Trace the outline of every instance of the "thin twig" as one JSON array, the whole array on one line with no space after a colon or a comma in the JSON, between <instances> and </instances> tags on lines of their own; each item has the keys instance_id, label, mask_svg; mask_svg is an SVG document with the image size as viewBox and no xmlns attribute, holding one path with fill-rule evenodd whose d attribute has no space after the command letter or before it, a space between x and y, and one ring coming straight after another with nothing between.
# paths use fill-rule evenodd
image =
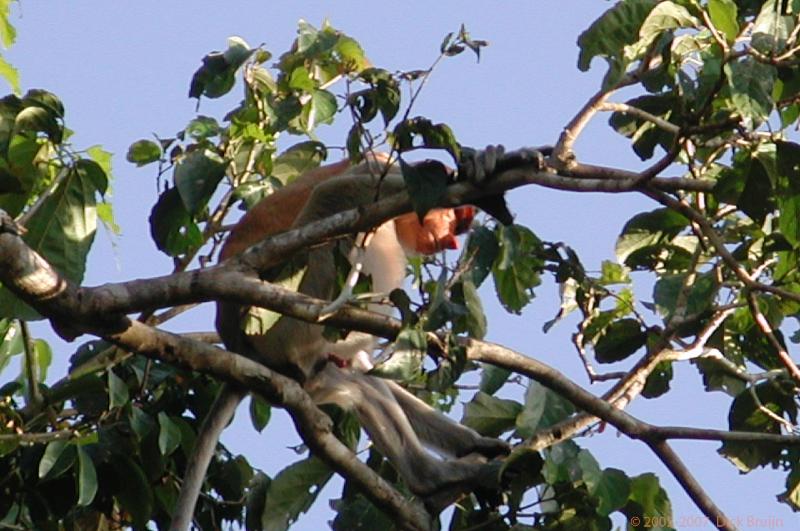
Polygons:
<instances>
[{"instance_id":1,"label":"thin twig","mask_svg":"<svg viewBox=\"0 0 800 531\"><path fill-rule=\"evenodd\" d=\"M798 368L794 361L780 342L775 335L770 324L758 306L758 302L755 293L749 292L747 295L748 305L751 313L758 327L776 351L781 362L796 382L800 383L800 368Z\"/></svg>"}]
</instances>

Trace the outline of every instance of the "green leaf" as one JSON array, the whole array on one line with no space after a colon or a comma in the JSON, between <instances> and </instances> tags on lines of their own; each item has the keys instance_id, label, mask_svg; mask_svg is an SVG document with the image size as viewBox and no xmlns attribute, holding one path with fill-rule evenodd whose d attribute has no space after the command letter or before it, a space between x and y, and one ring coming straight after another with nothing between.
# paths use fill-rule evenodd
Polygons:
<instances>
[{"instance_id":1,"label":"green leaf","mask_svg":"<svg viewBox=\"0 0 800 531\"><path fill-rule=\"evenodd\" d=\"M92 161L98 165L106 177L106 181L108 180L113 173L112 170L112 162L113 154L105 149L100 145L94 145L86 149L86 151ZM103 190L98 185L98 191L99 189L103 194L108 186L107 181ZM83 161L87 159L80 159Z\"/></svg>"},{"instance_id":2,"label":"green leaf","mask_svg":"<svg viewBox=\"0 0 800 531\"><path fill-rule=\"evenodd\" d=\"M251 393L249 411L252 424L255 429L260 433L266 426L269 422L271 415L271 408L270 404L259 396Z\"/></svg>"},{"instance_id":3,"label":"green leaf","mask_svg":"<svg viewBox=\"0 0 800 531\"><path fill-rule=\"evenodd\" d=\"M9 20L11 0L3 0L0 4L0 39L4 48L10 48L11 46L16 40L17 33L15 28Z\"/></svg>"},{"instance_id":4,"label":"green leaf","mask_svg":"<svg viewBox=\"0 0 800 531\"><path fill-rule=\"evenodd\" d=\"M733 43L739 32L738 17L738 9L734 0L709 0L708 7L709 17L715 28L723 34L729 44Z\"/></svg>"},{"instance_id":5,"label":"green leaf","mask_svg":"<svg viewBox=\"0 0 800 531\"><path fill-rule=\"evenodd\" d=\"M623 228L620 235L617 239L615 250L618 261L632 268L645 267L652 263L650 256L661 256L665 247L684 229L688 226L688 221L684 216L666 208L661 208L652 211L639 214L630 219Z\"/></svg>"},{"instance_id":6,"label":"green leaf","mask_svg":"<svg viewBox=\"0 0 800 531\"><path fill-rule=\"evenodd\" d=\"M78 492L79 494L77 504L79 506L88 506L94 500L98 487L97 475L95 467L91 458L88 454L82 447L78 447L77 450L79 470L78 471Z\"/></svg>"},{"instance_id":7,"label":"green leaf","mask_svg":"<svg viewBox=\"0 0 800 531\"><path fill-rule=\"evenodd\" d=\"M588 71L593 57L602 57L608 62L609 69L603 80L603 88L609 88L615 85L625 73L633 58L626 55L625 50L627 46L636 43L639 39L639 32L642 24L656 5L660 3L656 0L630 0L623 2L619 2L609 9L585 31L578 38L580 53L578 60L578 68L582 71Z\"/></svg>"},{"instance_id":8,"label":"green leaf","mask_svg":"<svg viewBox=\"0 0 800 531\"><path fill-rule=\"evenodd\" d=\"M371 86L368 89L354 93L348 100L348 104L353 108L362 123L366 123L370 121L380 112L386 127L399 111L401 101L400 86L391 74L386 70L375 68L369 68L361 72L359 78Z\"/></svg>"},{"instance_id":9,"label":"green leaf","mask_svg":"<svg viewBox=\"0 0 800 531\"><path fill-rule=\"evenodd\" d=\"M692 16L687 8L675 2L669 1L662 1L650 12L640 28L639 35L642 43L638 43L638 47L642 47L651 43L658 37L665 32L683 28L695 28L699 26L699 20Z\"/></svg>"},{"instance_id":10,"label":"green leaf","mask_svg":"<svg viewBox=\"0 0 800 531\"><path fill-rule=\"evenodd\" d=\"M338 108L336 97L329 91L320 89L312 91L310 101L306 104L304 114L305 118L306 130L310 131L321 124L331 124Z\"/></svg>"},{"instance_id":11,"label":"green leaf","mask_svg":"<svg viewBox=\"0 0 800 531\"><path fill-rule=\"evenodd\" d=\"M76 447L68 441L56 440L48 443L44 453L39 463L38 470L38 478L46 480L55 479L63 474L71 468L75 461L76 457Z\"/></svg>"},{"instance_id":12,"label":"green leaf","mask_svg":"<svg viewBox=\"0 0 800 531\"><path fill-rule=\"evenodd\" d=\"M728 417L729 430L778 434L782 432L780 423L761 409L762 407L778 417L788 417L793 423L797 417L797 408L791 392L785 392L771 382L757 384L755 390L758 397L757 403L750 389L743 390L732 402ZM782 451L780 446L764 443L752 443L724 442L718 452L728 459L743 473L751 471L755 468L769 465L777 466L781 458Z\"/></svg>"},{"instance_id":13,"label":"green leaf","mask_svg":"<svg viewBox=\"0 0 800 531\"><path fill-rule=\"evenodd\" d=\"M421 220L427 212L439 204L446 191L449 178L448 170L440 161L428 160L411 165L406 163L401 159L400 166L405 183L415 211Z\"/></svg>"},{"instance_id":14,"label":"green leaf","mask_svg":"<svg viewBox=\"0 0 800 531\"><path fill-rule=\"evenodd\" d=\"M530 438L536 431L547 428L565 419L575 412L574 406L559 395L535 381L530 381L525 396L524 408L516 420L517 434L524 439Z\"/></svg>"},{"instance_id":15,"label":"green leaf","mask_svg":"<svg viewBox=\"0 0 800 531\"><path fill-rule=\"evenodd\" d=\"M211 98L219 98L231 90L235 82L235 74L238 69L254 52L243 39L231 36L228 40L228 48L224 53L212 52L203 57L203 65L194 73L190 86L189 97L198 98L202 95Z\"/></svg>"},{"instance_id":16,"label":"green leaf","mask_svg":"<svg viewBox=\"0 0 800 531\"><path fill-rule=\"evenodd\" d=\"M492 395L503 386L511 375L511 370L487 364L482 365L481 377L479 387L480 391L488 395Z\"/></svg>"},{"instance_id":17,"label":"green leaf","mask_svg":"<svg viewBox=\"0 0 800 531\"><path fill-rule=\"evenodd\" d=\"M21 94L20 78L18 70L1 56L0 57L0 75L8 82L10 87L14 94Z\"/></svg>"},{"instance_id":18,"label":"green leaf","mask_svg":"<svg viewBox=\"0 0 800 531\"><path fill-rule=\"evenodd\" d=\"M492 267L499 253L500 248L497 239L497 234L484 226L480 226L470 232L465 251L460 262L470 265L468 273L476 287L480 286L486 278L492 271Z\"/></svg>"},{"instance_id":19,"label":"green leaf","mask_svg":"<svg viewBox=\"0 0 800 531\"><path fill-rule=\"evenodd\" d=\"M123 406L129 401L129 396L128 387L124 380L123 380L110 369L108 372L109 404L109 409L112 409Z\"/></svg>"},{"instance_id":20,"label":"green leaf","mask_svg":"<svg viewBox=\"0 0 800 531\"><path fill-rule=\"evenodd\" d=\"M57 118L63 118L65 114L65 110L62 102L56 95L46 90L40 89L31 89L23 96L22 101L23 106L35 106L46 110Z\"/></svg>"},{"instance_id":21,"label":"green leaf","mask_svg":"<svg viewBox=\"0 0 800 531\"><path fill-rule=\"evenodd\" d=\"M640 323L636 319L628 318L624 318L616 321L610 324L596 342L594 348L595 356L598 362L603 363L611 363L624 360L645 345L647 338L647 334L641 327Z\"/></svg>"},{"instance_id":22,"label":"green leaf","mask_svg":"<svg viewBox=\"0 0 800 531\"><path fill-rule=\"evenodd\" d=\"M629 502L622 511L629 519L634 516L638 517L641 521L645 517L656 522L673 522L672 508L667 494L660 485L657 477L650 472L631 478ZM670 527L655 525L651 529L667 531Z\"/></svg>"},{"instance_id":23,"label":"green leaf","mask_svg":"<svg viewBox=\"0 0 800 531\"><path fill-rule=\"evenodd\" d=\"M21 133L44 133L52 141L57 144L61 142L63 134L63 129L59 121L59 116L50 109L40 106L32 105L22 109L16 116L14 127L15 131Z\"/></svg>"},{"instance_id":24,"label":"green leaf","mask_svg":"<svg viewBox=\"0 0 800 531\"><path fill-rule=\"evenodd\" d=\"M481 299L476 286L471 279L465 279L457 285L460 286L463 296L463 301L467 311L465 318L466 325L466 329L470 336L477 339L483 339L487 332L487 319L483 307Z\"/></svg>"},{"instance_id":25,"label":"green leaf","mask_svg":"<svg viewBox=\"0 0 800 531\"><path fill-rule=\"evenodd\" d=\"M552 485L561 482L567 482L571 483L583 474L578 458L580 451L579 447L573 442L569 440L557 444L549 448L546 452L546 457L542 472L546 482Z\"/></svg>"},{"instance_id":26,"label":"green leaf","mask_svg":"<svg viewBox=\"0 0 800 531\"><path fill-rule=\"evenodd\" d=\"M342 499L332 501L331 506L336 512L336 518L330 523L331 529L345 531L368 531L374 529L381 529L388 530L396 528L396 522L392 515L380 510L360 492L346 492Z\"/></svg>"},{"instance_id":27,"label":"green leaf","mask_svg":"<svg viewBox=\"0 0 800 531\"><path fill-rule=\"evenodd\" d=\"M331 471L321 460L311 457L293 464L281 471L270 483L266 496L266 502L261 523L263 531L282 531L288 529L291 523L295 522L300 514L306 512L311 506L322 488L328 481L332 475Z\"/></svg>"},{"instance_id":28,"label":"green leaf","mask_svg":"<svg viewBox=\"0 0 800 531\"><path fill-rule=\"evenodd\" d=\"M284 316L278 312L255 306L251 306L243 316L242 328L247 335L264 335ZM299 267L297 261L288 261L281 269L276 279L271 279L272 283L291 291L297 291L305 275L307 269L305 265Z\"/></svg>"},{"instance_id":29,"label":"green leaf","mask_svg":"<svg viewBox=\"0 0 800 531\"><path fill-rule=\"evenodd\" d=\"M517 225L497 227L498 234L499 252L492 271L496 292L501 303L508 312L519 314L524 307L534 298L534 288L540 284L540 274L543 264L535 255L541 250L541 242L528 228Z\"/></svg>"},{"instance_id":30,"label":"green leaf","mask_svg":"<svg viewBox=\"0 0 800 531\"><path fill-rule=\"evenodd\" d=\"M687 288L685 295L686 308L680 308L684 315L697 315L709 308L713 303L718 287L713 273L704 273L698 275L691 286ZM686 275L663 275L657 280L653 290L653 298L659 313L667 321L672 318L676 310L676 305L681 294L686 279Z\"/></svg>"},{"instance_id":31,"label":"green leaf","mask_svg":"<svg viewBox=\"0 0 800 531\"><path fill-rule=\"evenodd\" d=\"M645 120L632 114L620 112L614 112L609 119L609 123L613 129L633 142L633 149L640 159L647 160L654 156L656 147L661 146L666 152L674 145L675 135L657 126L649 120ZM683 101L674 93L669 92L661 94L640 96L627 101L626 104L673 123L680 124L683 119L680 112Z\"/></svg>"},{"instance_id":32,"label":"green leaf","mask_svg":"<svg viewBox=\"0 0 800 531\"><path fill-rule=\"evenodd\" d=\"M377 376L404 381L412 380L420 374L422 367L422 362L427 351L427 342L425 334L420 328L404 328L397 336L391 356L374 367L369 373Z\"/></svg>"},{"instance_id":33,"label":"green leaf","mask_svg":"<svg viewBox=\"0 0 800 531\"><path fill-rule=\"evenodd\" d=\"M126 160L139 166L142 166L159 160L161 156L161 149L158 143L145 139L141 139L130 145L126 156Z\"/></svg>"},{"instance_id":34,"label":"green leaf","mask_svg":"<svg viewBox=\"0 0 800 531\"><path fill-rule=\"evenodd\" d=\"M155 426L155 422L151 416L141 408L134 405L130 409L131 413L130 420L130 425L137 438L141 441L150 433Z\"/></svg>"},{"instance_id":35,"label":"green leaf","mask_svg":"<svg viewBox=\"0 0 800 531\"><path fill-rule=\"evenodd\" d=\"M245 527L248 531L261 529L261 522L264 517L264 511L266 503L267 492L272 481L270 477L259 471L255 475L251 481L247 492L245 506L246 513L245 520Z\"/></svg>"},{"instance_id":36,"label":"green leaf","mask_svg":"<svg viewBox=\"0 0 800 531\"><path fill-rule=\"evenodd\" d=\"M745 178L744 187L736 203L739 208L752 219L759 224L763 223L765 219L775 208L774 200L775 196L773 184L767 168L760 157L754 157L749 165L749 171Z\"/></svg>"},{"instance_id":37,"label":"green leaf","mask_svg":"<svg viewBox=\"0 0 800 531\"><path fill-rule=\"evenodd\" d=\"M46 198L27 225L28 233L23 237L29 247L43 256L59 273L72 282L78 284L82 281L85 270L86 258L94 240L97 218L96 203L97 183L94 175L87 174L84 166L79 166L74 169L70 169L51 195ZM3 288L0 292L0 305L5 315L28 319L37 319L38 315Z\"/></svg>"},{"instance_id":38,"label":"green leaf","mask_svg":"<svg viewBox=\"0 0 800 531\"><path fill-rule=\"evenodd\" d=\"M209 150L197 150L186 155L176 164L174 172L174 182L187 211L194 216L207 207L207 203L220 181L224 176L228 164L216 154Z\"/></svg>"},{"instance_id":39,"label":"green leaf","mask_svg":"<svg viewBox=\"0 0 800 531\"><path fill-rule=\"evenodd\" d=\"M159 433L158 444L161 454L165 456L171 455L177 448L181 441L181 433L180 428L177 423L172 420L164 411L158 413Z\"/></svg>"},{"instance_id":40,"label":"green leaf","mask_svg":"<svg viewBox=\"0 0 800 531\"><path fill-rule=\"evenodd\" d=\"M658 363L655 368L651 371L646 380L645 385L642 391L642 396L649 399L656 398L668 392L670 388L670 383L673 377L673 372L672 363L668 361Z\"/></svg>"},{"instance_id":41,"label":"green leaf","mask_svg":"<svg viewBox=\"0 0 800 531\"><path fill-rule=\"evenodd\" d=\"M179 256L190 252L200 246L203 241L201 232L184 205L177 188L173 187L161 194L157 202L154 206L149 217L151 235L158 249L170 256Z\"/></svg>"},{"instance_id":42,"label":"green leaf","mask_svg":"<svg viewBox=\"0 0 800 531\"><path fill-rule=\"evenodd\" d=\"M613 468L605 468L595 482L587 480L587 486L591 494L596 497L599 503L596 509L599 515L608 516L613 512L623 507L629 498L631 490L631 480L623 471Z\"/></svg>"},{"instance_id":43,"label":"green leaf","mask_svg":"<svg viewBox=\"0 0 800 531\"><path fill-rule=\"evenodd\" d=\"M55 95L45 90L35 89L28 91L19 103L22 107L14 118L14 133L19 133L28 138L35 138L38 133L44 133L54 144L61 144L64 133L63 123L64 111L63 104Z\"/></svg>"},{"instance_id":44,"label":"green leaf","mask_svg":"<svg viewBox=\"0 0 800 531\"><path fill-rule=\"evenodd\" d=\"M119 483L118 489L114 494L122 509L130 514L137 529L144 529L146 522L150 519L154 504L153 493L149 482L140 465L129 456L123 453L116 453L111 465L114 469L116 477L125 479Z\"/></svg>"},{"instance_id":45,"label":"green leaf","mask_svg":"<svg viewBox=\"0 0 800 531\"><path fill-rule=\"evenodd\" d=\"M486 436L496 437L515 427L517 417L523 409L522 405L512 400L496 398L479 391L464 407L464 417L461 422Z\"/></svg>"},{"instance_id":46,"label":"green leaf","mask_svg":"<svg viewBox=\"0 0 800 531\"><path fill-rule=\"evenodd\" d=\"M772 94L777 72L774 66L761 63L750 57L746 57L742 60L725 63L724 70L728 83L734 109L742 116L748 129L755 127L767 120L774 107Z\"/></svg>"},{"instance_id":47,"label":"green leaf","mask_svg":"<svg viewBox=\"0 0 800 531\"><path fill-rule=\"evenodd\" d=\"M603 260L601 266L601 275L599 281L602 285L606 286L618 284L631 284L631 280L628 269L622 265L608 260Z\"/></svg>"},{"instance_id":48,"label":"green leaf","mask_svg":"<svg viewBox=\"0 0 800 531\"><path fill-rule=\"evenodd\" d=\"M204 116L199 116L191 120L185 129L187 135L197 141L204 140L219 135L222 129L215 118Z\"/></svg>"},{"instance_id":49,"label":"green leaf","mask_svg":"<svg viewBox=\"0 0 800 531\"><path fill-rule=\"evenodd\" d=\"M307 68L300 66L293 70L289 76L288 82L289 88L306 92L311 92L316 88L316 84Z\"/></svg>"},{"instance_id":50,"label":"green leaf","mask_svg":"<svg viewBox=\"0 0 800 531\"><path fill-rule=\"evenodd\" d=\"M105 195L109 186L109 178L107 173L99 163L93 160L87 159L80 159L75 162L75 171L77 171L82 179L92 184L97 192L101 195Z\"/></svg>"},{"instance_id":51,"label":"green leaf","mask_svg":"<svg viewBox=\"0 0 800 531\"><path fill-rule=\"evenodd\" d=\"M555 325L580 307L577 298L579 288L579 284L575 279L570 277L565 280L559 287L560 289L561 301L559 309L555 317L544 324L542 328L544 333L548 333Z\"/></svg>"},{"instance_id":52,"label":"green leaf","mask_svg":"<svg viewBox=\"0 0 800 531\"><path fill-rule=\"evenodd\" d=\"M777 185L777 195L778 209L780 213L779 222L779 229L781 234L795 248L800 247L800 145L790 142L777 142L777 161L780 172Z\"/></svg>"},{"instance_id":53,"label":"green leaf","mask_svg":"<svg viewBox=\"0 0 800 531\"><path fill-rule=\"evenodd\" d=\"M107 202L102 202L97 204L97 214L104 226L112 235L120 235L122 230L120 226L116 222L112 204Z\"/></svg>"},{"instance_id":54,"label":"green leaf","mask_svg":"<svg viewBox=\"0 0 800 531\"><path fill-rule=\"evenodd\" d=\"M22 333L21 333L19 321L10 319L3 319L0 319L0 373L6 367L9 362L11 357L22 353L24 346Z\"/></svg>"},{"instance_id":55,"label":"green leaf","mask_svg":"<svg viewBox=\"0 0 800 531\"><path fill-rule=\"evenodd\" d=\"M323 143L315 141L307 141L293 145L274 159L272 171L272 176L285 184L289 183L295 178L319 166L322 161L327 157L327 150Z\"/></svg>"},{"instance_id":56,"label":"green leaf","mask_svg":"<svg viewBox=\"0 0 800 531\"><path fill-rule=\"evenodd\" d=\"M56 189L52 195L48 197L27 225L28 231L25 237L26 243L34 250L38 252L63 275L72 282L79 284L83 279L86 257L93 241L96 230L96 200L95 195L99 190L96 176L78 167L78 171L71 171Z\"/></svg>"},{"instance_id":57,"label":"green leaf","mask_svg":"<svg viewBox=\"0 0 800 531\"><path fill-rule=\"evenodd\" d=\"M447 150L455 161L460 160L460 147L452 130L447 124L442 123L434 124L428 118L417 117L404 120L396 125L392 133L394 141L394 147L401 154L419 148ZM421 139L421 145L416 142Z\"/></svg>"},{"instance_id":58,"label":"green leaf","mask_svg":"<svg viewBox=\"0 0 800 531\"><path fill-rule=\"evenodd\" d=\"M243 498L247 485L253 477L253 470L247 461L243 456L239 455L222 463L217 469L215 474L209 477L210 486L225 500L229 502L237 502Z\"/></svg>"},{"instance_id":59,"label":"green leaf","mask_svg":"<svg viewBox=\"0 0 800 531\"><path fill-rule=\"evenodd\" d=\"M340 35L337 41L334 49L338 54L344 64L354 71L361 71L369 66L369 62L361 45L354 39L345 35Z\"/></svg>"},{"instance_id":60,"label":"green leaf","mask_svg":"<svg viewBox=\"0 0 800 531\"><path fill-rule=\"evenodd\" d=\"M788 38L794 26L794 17L785 15L782 8L785 0L768 0L761 4L761 9L753 24L752 33L752 43L753 47L762 53L771 55L785 47Z\"/></svg>"},{"instance_id":61,"label":"green leaf","mask_svg":"<svg viewBox=\"0 0 800 531\"><path fill-rule=\"evenodd\" d=\"M50 345L45 341L41 339L33 339L33 354L35 358L35 377L37 382L45 382L47 378L47 371L52 361L53 355ZM23 366L27 372L27 361L23 358Z\"/></svg>"}]
</instances>

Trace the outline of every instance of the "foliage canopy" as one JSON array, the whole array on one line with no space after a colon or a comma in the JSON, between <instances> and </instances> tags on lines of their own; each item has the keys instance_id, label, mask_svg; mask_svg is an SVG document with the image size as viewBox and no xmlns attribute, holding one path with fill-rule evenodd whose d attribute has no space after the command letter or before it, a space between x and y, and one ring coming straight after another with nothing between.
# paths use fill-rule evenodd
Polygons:
<instances>
[{"instance_id":1,"label":"foliage canopy","mask_svg":"<svg viewBox=\"0 0 800 531\"><path fill-rule=\"evenodd\" d=\"M608 65L601 85L546 152L545 167L506 187L536 185L568 190L642 193L659 205L635 215L622 227L616 242L617 261L586 267L569 245L540 239L531 228L490 219L473 229L458 259L411 260L410 269L416 292L390 294L403 322L393 334L397 353L380 367L383 374L411 383L422 398L447 411L460 394L454 384L464 371L480 371L480 389L467 402L463 422L486 435L506 437L517 446L504 465L507 490L470 494L450 516L449 529L611 529L613 515L645 519L660 528L673 527L670 500L653 473L634 476L601 465L576 437L604 421L649 445L681 481L691 477L667 444L673 438L720 440L719 454L743 472L767 466L784 470L787 482L779 501L800 510L800 440L797 436L799 370L791 355L800 335L794 323L800 315L800 145L791 139L800 117L800 0L623 0L614 5L578 37L580 70ZM23 258L10 250L19 237L71 286L80 285L99 220L110 232L117 230L110 197L111 155L98 147L74 148L58 96L40 88L20 94L16 72L0 57L0 72L16 92L0 100L0 328L0 479L0 527L45 529L167 526L199 425L219 388L219 380L181 357L164 359L122 341L116 317L140 311L139 321L156 328L180 311L181 304L213 300L207 293L149 304L99 302L87 315L62 312L24 283ZM232 36L225 51L208 53L191 79L189 96L199 101L241 90L244 96L224 117L198 115L176 134L133 141L126 157L131 164L153 167L161 192L149 214L150 233L159 250L174 259L175 273L204 268L215 258L231 209L249 207L339 150L354 161L374 150L388 151L402 160L419 149L458 164L463 148L449 125L415 114L414 103L427 77L440 60L467 52L479 56L484 43L463 28L446 36L431 68L398 73L371 64L359 43L326 23L319 29L301 20L295 42L280 57ZM307 456L271 478L221 446L210 469L196 516L197 526L213 530L233 521L252 529L285 529L309 507L333 473L324 456ZM573 342L591 380L616 380L603 397L589 396L564 376L517 355L494 356L482 342L488 324L477 289L489 281L505 311L521 313L541 283L553 280L561 289L560 306L546 330L571 313L581 315ZM650 400L669 392L674 364L692 361L708 391L730 395L729 432L652 427L620 412L638 394ZM648 166L641 171L585 165L571 149L587 123L609 111L609 124ZM414 527L376 509L374 494L359 490L344 470L347 479L332 526L339 529ZM47 317L65 338L89 331L100 337L79 346L71 356L70 374L54 383L45 383L53 351L45 341L31 337L27 322ZM421 214L446 200L451 183L437 165L405 171L413 209ZM314 130L337 119L353 123L339 147L321 144ZM331 410L337 438L353 449L360 430L349 415ZM254 429L269 429L270 405L260 388L249 404ZM496 189L475 200L498 220L508 221L507 207ZM521 401L496 396L517 373L531 378ZM388 482L399 482L392 468L373 450L366 463ZM690 496L710 519L721 514L703 491L687 487ZM0 36L7 47L14 38L6 1L0 1ZM597 374L594 365L616 364L615 373ZM6 368L15 356L22 359L18 376ZM427 349L438 354L423 364Z\"/></svg>"}]
</instances>

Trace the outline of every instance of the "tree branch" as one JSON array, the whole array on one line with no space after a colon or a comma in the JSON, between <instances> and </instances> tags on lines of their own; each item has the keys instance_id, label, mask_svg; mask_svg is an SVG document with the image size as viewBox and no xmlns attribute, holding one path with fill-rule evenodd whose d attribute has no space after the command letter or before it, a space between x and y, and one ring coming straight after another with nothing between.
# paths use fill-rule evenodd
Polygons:
<instances>
[{"instance_id":1,"label":"tree branch","mask_svg":"<svg viewBox=\"0 0 800 531\"><path fill-rule=\"evenodd\" d=\"M299 385L252 361L211 346L160 331L130 320L123 314L145 309L214 300L224 300L260 306L315 323L325 303L260 281L257 272L283 261L297 250L339 235L360 231L410 210L407 194L398 194L360 210L347 211L298 229L269 238L227 263L203 270L92 288L76 288L58 276L43 259L27 247L13 230L0 231L0 280L20 297L59 325L64 323L101 336L124 348L186 367L205 372L256 390L289 410L307 444L338 471L355 480L377 505L401 517L404 526L411 528L425 528L428 524L421 509L405 500L361 462L330 433L329 418L317 409ZM468 343L470 358L508 368L531 377L569 399L580 408L608 422L632 438L651 440L658 437L646 424L587 392L550 367L492 344L472 341ZM455 205L532 183L554 186L574 186L585 191L628 191L637 189L638 174L613 169L577 165L573 168L584 175L563 176L537 170L532 166L506 171L481 189L467 182L449 186L443 205ZM400 330L400 323L393 319L347 306L334 313L330 324L391 338ZM648 189L654 190L675 179L656 179L649 182ZM590 175L597 177L592 190L584 186ZM700 505L704 500L688 489L690 495ZM705 186L704 181L686 180L696 185ZM689 476L682 483L689 484L694 480Z\"/></svg>"},{"instance_id":2,"label":"tree branch","mask_svg":"<svg viewBox=\"0 0 800 531\"><path fill-rule=\"evenodd\" d=\"M95 334L127 350L193 370L207 373L257 392L272 402L287 409L305 442L312 451L338 472L356 483L364 494L383 510L398 519L398 526L407 529L421 530L430 529L429 515L420 504L408 501L389 484L362 462L333 435L330 418L320 410L297 382L272 371L254 361L211 345L159 330L123 316L105 317L98 313L93 326L88 314L82 314L80 324L71 320L70 325L80 326L80 331ZM22 299L43 315L65 321L80 305L78 291L56 273L46 261L27 247L17 235L0 232L0 281Z\"/></svg>"},{"instance_id":3,"label":"tree branch","mask_svg":"<svg viewBox=\"0 0 800 531\"><path fill-rule=\"evenodd\" d=\"M665 440L651 440L646 443L666 466L703 513L716 528L728 531L737 531L730 519L717 507L693 476L690 471Z\"/></svg>"}]
</instances>

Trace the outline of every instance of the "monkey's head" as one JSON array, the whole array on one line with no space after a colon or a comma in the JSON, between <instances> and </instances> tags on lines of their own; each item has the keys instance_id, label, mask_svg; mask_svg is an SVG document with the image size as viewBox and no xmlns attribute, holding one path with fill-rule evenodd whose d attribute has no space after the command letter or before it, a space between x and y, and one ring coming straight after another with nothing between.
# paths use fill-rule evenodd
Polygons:
<instances>
[{"instance_id":1,"label":"monkey's head","mask_svg":"<svg viewBox=\"0 0 800 531\"><path fill-rule=\"evenodd\" d=\"M460 206L455 208L439 208L430 210L420 223L419 217L414 213L410 213L400 216L394 220L398 239L408 253L433 254L444 249L458 249L457 235L464 233L470 228L476 212L473 206Z\"/></svg>"}]
</instances>

